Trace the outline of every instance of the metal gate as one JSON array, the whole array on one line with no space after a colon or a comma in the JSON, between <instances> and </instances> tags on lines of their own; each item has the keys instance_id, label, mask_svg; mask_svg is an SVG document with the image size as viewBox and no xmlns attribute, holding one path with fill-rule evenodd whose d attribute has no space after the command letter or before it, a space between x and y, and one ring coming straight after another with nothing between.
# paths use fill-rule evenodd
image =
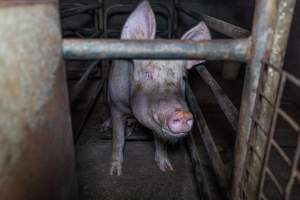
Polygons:
<instances>
[{"instance_id":1,"label":"metal gate","mask_svg":"<svg viewBox=\"0 0 300 200\"><path fill-rule=\"evenodd\" d=\"M21 90L23 86L30 91L40 91L40 86L46 83L41 77L50 78L45 87L53 83L56 90L41 90L35 104L41 105L42 109L37 112L32 112L28 118L37 119L36 132L41 128L46 133L53 131L62 138L61 130L71 133L68 109L64 109L63 116L59 106L59 101L68 106L63 72L58 58L63 55L66 60L71 59L79 60L120 59L192 59L203 58L209 60L227 60L238 61L247 63L240 113L238 111L219 85L204 66L196 66L197 71L213 92L220 106L232 127L236 132L235 151L231 178L226 173L226 169L203 115L189 86L187 86L187 98L195 117L195 121L219 187L224 199L270 199L274 197L287 200L293 197L294 188L300 181L299 167L300 147L300 128L299 121L287 111L285 106L281 102L286 83L300 88L300 80L282 69L285 55L288 38L296 0L256 0L256 5L253 23L252 32L202 13L198 13L184 7L179 0L170 1L166 7L158 3L153 4L158 14L167 19L167 28L161 31L161 35L172 39L172 33L177 27L178 13L181 12L198 19L204 20L210 28L232 38L198 42L182 41L173 39L163 40L142 41L110 39L102 38L114 35L119 30L109 27L108 16L115 12L129 12L134 5L107 6L109 1L100 1L95 5L67 5L61 16L64 17L86 12L94 17L95 27L68 32L70 36L77 35L81 39L62 39L62 53L60 49L60 35L57 11L58 7L58 0L2 0L0 2L1 14L10 11L9 20L22 22L22 16L29 16L26 9L32 12L32 19L37 16L36 20L28 20L29 27L6 23L4 16L0 21L2 25L27 28L17 29L13 33L16 39L20 37L20 44L24 44L25 52L17 51L18 47L15 40L5 40L5 52L19 52L2 58L7 61L15 62L4 62L7 71L13 67L17 67L15 71L19 72L19 65L13 64L19 60L13 58L21 55L21 61L30 62L30 68L36 73L27 73L26 78L20 79ZM195 175L205 198L212 199L214 195L209 186L210 180L203 165L203 156L196 145L192 134L187 142L195 169ZM284 121L294 134L296 150L293 154L287 154L280 145L276 136L277 124ZM89 75L98 64L98 60L91 64L76 85L75 90L71 99L71 104L80 94ZM47 28L41 31L34 26L45 26L44 22L51 23L53 35L45 33ZM286 168L273 169L272 165L273 158L277 158L283 162ZM26 109L15 110L20 104L16 104L9 112L19 117ZM29 122L17 133L33 132ZM7 92L4 102L14 103L17 98L10 98L12 92ZM289 176L283 178L277 175L276 170L286 170ZM25 30L29 31L35 29L27 38L20 34L15 34ZM44 45L46 51L37 51L45 41L49 43L49 48ZM9 73L17 80L22 77L22 73ZM73 170L73 157L69 156L69 161L65 157L61 160L70 162ZM272 195L266 191L268 187L276 189ZM104 82L100 81L97 93L102 90ZM63 175L73 176L66 167ZM72 149L72 145L65 145L61 143L60 147ZM37 84L33 86L28 85L27 79ZM2 84L0 90L7 91L6 85ZM43 177L43 173L35 173L37 178ZM43 59L32 59L37 55L41 55ZM45 196L51 194L51 190L45 190ZM3 35L10 38L6 31L2 30ZM52 74L45 74L43 69L47 69ZM53 102L52 106L46 106L46 102ZM63 176L57 175L53 183ZM39 162L35 161L30 164L38 166ZM60 69L57 73L49 67ZM74 189L66 190L70 195ZM29 97L28 104L34 103ZM49 96L58 98L48 100ZM6 133L8 129L0 128ZM10 190L14 191L15 187L11 186ZM23 191L26 196L29 191ZM4 156L5 161L10 157ZM49 125L48 121L55 122ZM28 144L33 141L28 139ZM47 98L43 94L48 94ZM48 112L50 108L54 110ZM39 150L48 146L43 146Z\"/></svg>"},{"instance_id":2,"label":"metal gate","mask_svg":"<svg viewBox=\"0 0 300 200\"><path fill-rule=\"evenodd\" d=\"M161 15L166 16L168 27L160 33L171 39L173 30L177 28L177 13L181 12L197 19L204 20L210 28L234 39L217 40L195 43L187 41L172 40L148 41L125 41L114 39L63 39L63 52L65 59L171 59L187 59L204 58L210 60L226 60L241 61L247 63L240 113L236 108L204 66L197 66L197 71L214 93L219 104L229 122L237 133L236 138L232 177L227 177L225 167L202 113L190 88L187 88L187 96L196 120L196 124L198 128L211 164L216 176L224 198L235 199L273 199L264 193L266 182L271 181L278 190L278 197L289 199L295 180L300 181L298 166L300 153L300 138L297 134L297 150L292 158L286 155L274 138L274 134L279 116L288 123L295 132L299 135L300 128L296 121L281 107L281 99L286 81L299 87L300 81L290 74L282 70L293 13L296 0L257 0L253 23L252 32L202 13L196 13L180 4L180 1L172 1L167 7L160 4L153 4ZM130 12L134 6L130 5L120 4L109 6L106 1L99 1L99 5L91 6L87 10L82 7L74 13L85 12L90 9L95 10L95 20L104 19L97 27L97 31L103 33L99 35L106 37L120 31L108 28L108 16L115 12ZM199 183L207 199L213 199L213 194L206 185L209 181L201 164L201 156L198 152L193 136L188 141L191 152L191 157L194 162ZM291 171L286 185L282 185L269 166L269 161L275 150Z\"/></svg>"}]
</instances>

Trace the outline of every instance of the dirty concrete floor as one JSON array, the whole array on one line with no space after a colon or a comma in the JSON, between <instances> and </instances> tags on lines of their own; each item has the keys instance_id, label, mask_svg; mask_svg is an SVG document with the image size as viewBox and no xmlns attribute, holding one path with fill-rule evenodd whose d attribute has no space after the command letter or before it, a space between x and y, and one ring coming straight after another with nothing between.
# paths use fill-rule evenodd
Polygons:
<instances>
[{"instance_id":1,"label":"dirty concrete floor","mask_svg":"<svg viewBox=\"0 0 300 200\"><path fill-rule=\"evenodd\" d=\"M148 199L181 200L185 199L189 200L200 199L200 195L197 189L194 176L193 169L188 152L183 144L176 145L169 152L174 171L162 173L154 162L154 146L152 138L146 135L145 130L141 128L136 129L135 133L130 138L139 138L137 142L136 140L127 141L125 149L125 158L122 177L109 176L109 168L111 153L111 142L110 138L111 134L110 130L104 132L101 127L101 123L109 117L108 107L105 103L103 98L99 98L93 109L86 123L76 144L77 167L79 184L80 200L101 199L118 199L122 200L141 199ZM220 115L221 111L217 107L214 102L210 100L212 97L208 88L204 84L197 81L193 83L195 91L203 91L200 93L196 93L209 125L211 129L212 133L220 133L215 135L215 140L222 155L225 162L230 159L230 149L232 131L224 115ZM79 116L81 111L78 111Z\"/></svg>"},{"instance_id":2,"label":"dirty concrete floor","mask_svg":"<svg viewBox=\"0 0 300 200\"><path fill-rule=\"evenodd\" d=\"M111 154L111 140L101 139L101 130L98 123L103 120L106 108L104 103L98 102L86 125L76 146L78 175L80 195L80 200L100 199L104 200L109 199L127 200L140 199L174 199L172 200L189 199L191 200L200 199L195 185L192 166L191 167L190 159L183 145L178 145L170 150L170 159L174 167L174 171L166 172L161 172L154 162L154 148L153 141L127 141L125 149L125 159L123 167L123 174L119 177L109 175L109 166Z\"/></svg>"}]
</instances>

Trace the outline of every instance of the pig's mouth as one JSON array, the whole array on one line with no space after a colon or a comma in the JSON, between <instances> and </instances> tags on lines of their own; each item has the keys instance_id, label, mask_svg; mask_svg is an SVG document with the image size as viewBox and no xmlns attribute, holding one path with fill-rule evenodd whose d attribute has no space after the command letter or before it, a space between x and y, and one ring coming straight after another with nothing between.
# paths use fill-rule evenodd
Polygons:
<instances>
[{"instance_id":1,"label":"pig's mouth","mask_svg":"<svg viewBox=\"0 0 300 200\"><path fill-rule=\"evenodd\" d=\"M161 128L162 132L165 132L163 133L168 134L175 137L181 137L187 135L187 133L185 132L178 133L174 133L171 131L163 127Z\"/></svg>"},{"instance_id":2,"label":"pig's mouth","mask_svg":"<svg viewBox=\"0 0 300 200\"><path fill-rule=\"evenodd\" d=\"M169 128L166 121L164 119L162 123L159 119L158 121L158 117L155 117L151 119L152 123L153 121L155 125L157 131L159 131L161 135L167 138L171 138L169 137L176 139L174 138L178 139L183 137L187 135L189 133L187 132L174 132L171 130ZM154 116L156 115L151 115Z\"/></svg>"},{"instance_id":3,"label":"pig's mouth","mask_svg":"<svg viewBox=\"0 0 300 200\"><path fill-rule=\"evenodd\" d=\"M157 122L155 121L157 120L153 120L153 121L157 126L158 127L160 128L162 135L167 136L165 137L172 136L176 138L179 138L184 136L187 135L187 132L175 133L174 133L167 128L166 128Z\"/></svg>"}]
</instances>

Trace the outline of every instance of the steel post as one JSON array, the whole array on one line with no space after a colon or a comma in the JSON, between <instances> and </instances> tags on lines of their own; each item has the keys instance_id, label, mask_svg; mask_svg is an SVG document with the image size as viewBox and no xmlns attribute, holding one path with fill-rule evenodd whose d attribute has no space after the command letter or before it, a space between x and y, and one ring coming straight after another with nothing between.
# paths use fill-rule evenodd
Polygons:
<instances>
[{"instance_id":1,"label":"steel post","mask_svg":"<svg viewBox=\"0 0 300 200\"><path fill-rule=\"evenodd\" d=\"M279 1L277 18L276 23L274 34L273 42L268 63L273 66L267 68L265 80L264 85L262 93L268 101L274 105L279 93L280 78L281 78L280 70L282 69L288 41L296 0L283 0ZM258 154L254 154L251 156L260 156L259 160L264 160L264 162L256 163L258 164L249 167L250 172L258 176L253 180L249 186L249 190L251 190L255 199L257 194L261 196L263 184L265 178L264 169L267 165L268 159L268 151L271 150L266 148L267 144L267 137L263 132L270 132L272 119L274 114L273 110L267 102L261 99L261 108L258 114L258 119L261 125L263 130L257 128L256 139L254 148ZM260 184L260 188L256 186ZM271 135L267 136L270 137Z\"/></svg>"},{"instance_id":2,"label":"steel post","mask_svg":"<svg viewBox=\"0 0 300 200\"><path fill-rule=\"evenodd\" d=\"M252 33L252 54L251 59L248 63L244 82L244 86L240 111L239 124L238 133L236 138L235 147L233 175L232 194L232 199L236 200L240 199L242 184L242 178L246 162L246 157L248 146L248 141L251 130L252 122L258 85L260 77L263 61L267 59L269 55L268 53L271 47L272 38L274 33L274 24L276 18L277 6L277 0L256 0L256 6L253 26Z\"/></svg>"},{"instance_id":3,"label":"steel post","mask_svg":"<svg viewBox=\"0 0 300 200\"><path fill-rule=\"evenodd\" d=\"M50 200L77 199L74 149L73 142L64 66L62 61L61 36L58 11L58 2L54 0L49 1L37 0L14 0L6 1L0 0L0 7L0 92L0 198L4 200L13 200L36 199Z\"/></svg>"}]
</instances>

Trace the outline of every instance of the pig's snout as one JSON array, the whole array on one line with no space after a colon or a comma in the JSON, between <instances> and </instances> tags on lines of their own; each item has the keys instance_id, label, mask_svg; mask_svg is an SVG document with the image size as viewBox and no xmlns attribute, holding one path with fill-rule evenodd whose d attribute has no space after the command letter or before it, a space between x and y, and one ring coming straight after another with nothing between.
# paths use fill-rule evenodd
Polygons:
<instances>
[{"instance_id":1,"label":"pig's snout","mask_svg":"<svg viewBox=\"0 0 300 200\"><path fill-rule=\"evenodd\" d=\"M177 111L173 113L168 120L167 124L170 131L176 134L177 133L185 133L189 132L192 128L193 124L193 116L190 112L186 111Z\"/></svg>"}]
</instances>

